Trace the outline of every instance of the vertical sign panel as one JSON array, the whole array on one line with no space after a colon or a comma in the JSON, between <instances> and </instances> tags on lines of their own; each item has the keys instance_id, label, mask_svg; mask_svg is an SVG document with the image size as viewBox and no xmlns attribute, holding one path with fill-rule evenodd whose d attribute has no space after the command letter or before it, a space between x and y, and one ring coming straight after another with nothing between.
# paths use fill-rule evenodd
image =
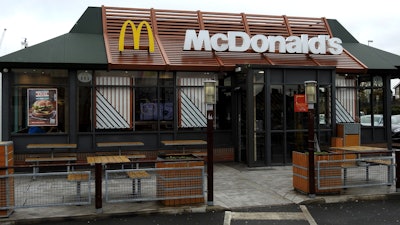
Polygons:
<instances>
[{"instance_id":1,"label":"vertical sign panel","mask_svg":"<svg viewBox=\"0 0 400 225\"><path fill-rule=\"evenodd\" d=\"M50 89L27 89L27 95L28 99L27 104L28 126L58 126L57 107L57 89L52 88Z\"/></svg>"}]
</instances>

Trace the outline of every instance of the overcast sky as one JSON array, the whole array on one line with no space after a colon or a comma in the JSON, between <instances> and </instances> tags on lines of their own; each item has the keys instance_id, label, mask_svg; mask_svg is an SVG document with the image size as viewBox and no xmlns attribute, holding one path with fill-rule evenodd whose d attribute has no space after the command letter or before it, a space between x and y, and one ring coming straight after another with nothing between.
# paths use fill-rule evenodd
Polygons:
<instances>
[{"instance_id":1,"label":"overcast sky","mask_svg":"<svg viewBox=\"0 0 400 225\"><path fill-rule=\"evenodd\" d=\"M145 8L212 11L210 12L251 13L270 15L280 15L310 17L325 17L329 19L336 19L361 43L368 44L368 40L372 40L371 46L400 55L400 15L398 11L397 2L393 0L367 1L338 0L334 1L306 0L288 0L284 1L258 0L235 1L231 0L201 0L194 1L172 0L68 0L2 0L0 4L0 41L4 30L7 29L0 47L0 56L16 51L22 48L21 42L26 38L29 46L39 43L69 32L75 23L89 6L110 6L136 8Z\"/></svg>"}]
</instances>

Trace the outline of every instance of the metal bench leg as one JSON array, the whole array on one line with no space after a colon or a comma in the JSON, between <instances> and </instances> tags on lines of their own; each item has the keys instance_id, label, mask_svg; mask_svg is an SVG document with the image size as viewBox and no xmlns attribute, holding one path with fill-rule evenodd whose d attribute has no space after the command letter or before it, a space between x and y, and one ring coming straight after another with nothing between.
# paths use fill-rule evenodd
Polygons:
<instances>
[{"instance_id":1,"label":"metal bench leg","mask_svg":"<svg viewBox=\"0 0 400 225\"><path fill-rule=\"evenodd\" d=\"M132 194L135 195L136 193L136 184L134 183L136 183L134 178L133 180L132 178Z\"/></svg>"},{"instance_id":2,"label":"metal bench leg","mask_svg":"<svg viewBox=\"0 0 400 225\"><path fill-rule=\"evenodd\" d=\"M132 179L132 191L133 195L141 195L141 179ZM137 182L137 187L136 184L136 180Z\"/></svg>"},{"instance_id":3,"label":"metal bench leg","mask_svg":"<svg viewBox=\"0 0 400 225\"><path fill-rule=\"evenodd\" d=\"M138 187L137 185L138 191L137 189L138 195L141 195L141 179L138 179Z\"/></svg>"},{"instance_id":4,"label":"metal bench leg","mask_svg":"<svg viewBox=\"0 0 400 225\"><path fill-rule=\"evenodd\" d=\"M77 196L79 202L81 199L81 181L77 181Z\"/></svg>"}]
</instances>

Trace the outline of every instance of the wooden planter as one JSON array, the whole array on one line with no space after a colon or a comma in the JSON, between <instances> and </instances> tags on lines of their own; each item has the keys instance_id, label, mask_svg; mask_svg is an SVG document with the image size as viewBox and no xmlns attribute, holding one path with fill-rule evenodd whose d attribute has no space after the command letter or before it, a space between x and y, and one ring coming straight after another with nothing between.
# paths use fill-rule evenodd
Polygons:
<instances>
[{"instance_id":1,"label":"wooden planter","mask_svg":"<svg viewBox=\"0 0 400 225\"><path fill-rule=\"evenodd\" d=\"M187 204L204 203L205 201L204 197L187 197L190 196L203 196L203 174L202 169L181 169L175 170L158 171L157 182L157 193L158 197L167 199L160 202L163 204L169 206L183 205ZM204 167L204 161L201 159L193 155L174 154L172 158L171 155L167 155L158 157L158 161L156 164L156 168L184 168L197 167L199 166ZM176 160L174 161L165 161L167 160Z\"/></svg>"},{"instance_id":2,"label":"wooden planter","mask_svg":"<svg viewBox=\"0 0 400 225\"><path fill-rule=\"evenodd\" d=\"M340 162L334 162L327 164L321 164L320 180L320 185L324 189L318 189L317 176L317 162L321 160L341 160L343 156L339 154L331 154L327 153L325 154L315 154L314 158L315 166L315 186L316 194L320 194L339 193L342 189L337 187L342 185L342 171ZM293 176L293 185L295 190L299 191L303 193L309 193L309 183L308 176L309 178L308 167L309 167L308 158L309 158L308 153L303 153L294 151L292 152Z\"/></svg>"},{"instance_id":3,"label":"wooden planter","mask_svg":"<svg viewBox=\"0 0 400 225\"><path fill-rule=\"evenodd\" d=\"M14 206L14 177L8 178L0 178L0 207L7 207ZM0 142L0 167L10 167L14 165L13 152L13 141L7 141L5 142ZM11 209L2 209L0 212L0 217L7 217L14 211ZM2 176L6 175L10 175L14 173L14 169L5 169L0 171L0 175Z\"/></svg>"}]
</instances>

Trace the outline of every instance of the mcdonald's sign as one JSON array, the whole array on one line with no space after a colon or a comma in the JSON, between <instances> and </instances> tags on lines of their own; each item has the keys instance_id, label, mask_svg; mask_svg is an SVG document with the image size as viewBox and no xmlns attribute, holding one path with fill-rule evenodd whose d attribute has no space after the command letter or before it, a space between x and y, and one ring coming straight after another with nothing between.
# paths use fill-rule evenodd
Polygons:
<instances>
[{"instance_id":1,"label":"mcdonald's sign","mask_svg":"<svg viewBox=\"0 0 400 225\"><path fill-rule=\"evenodd\" d=\"M134 23L130 20L126 20L128 21L125 21L120 31L119 42L119 51L124 51L125 47L125 35L127 26L130 25L132 29L134 46L133 47L134 50L139 50L141 30L142 30L143 25L145 25L147 30L149 43L148 51L150 52L154 52L154 40L153 33L152 29L147 21L141 21L137 28Z\"/></svg>"}]
</instances>

